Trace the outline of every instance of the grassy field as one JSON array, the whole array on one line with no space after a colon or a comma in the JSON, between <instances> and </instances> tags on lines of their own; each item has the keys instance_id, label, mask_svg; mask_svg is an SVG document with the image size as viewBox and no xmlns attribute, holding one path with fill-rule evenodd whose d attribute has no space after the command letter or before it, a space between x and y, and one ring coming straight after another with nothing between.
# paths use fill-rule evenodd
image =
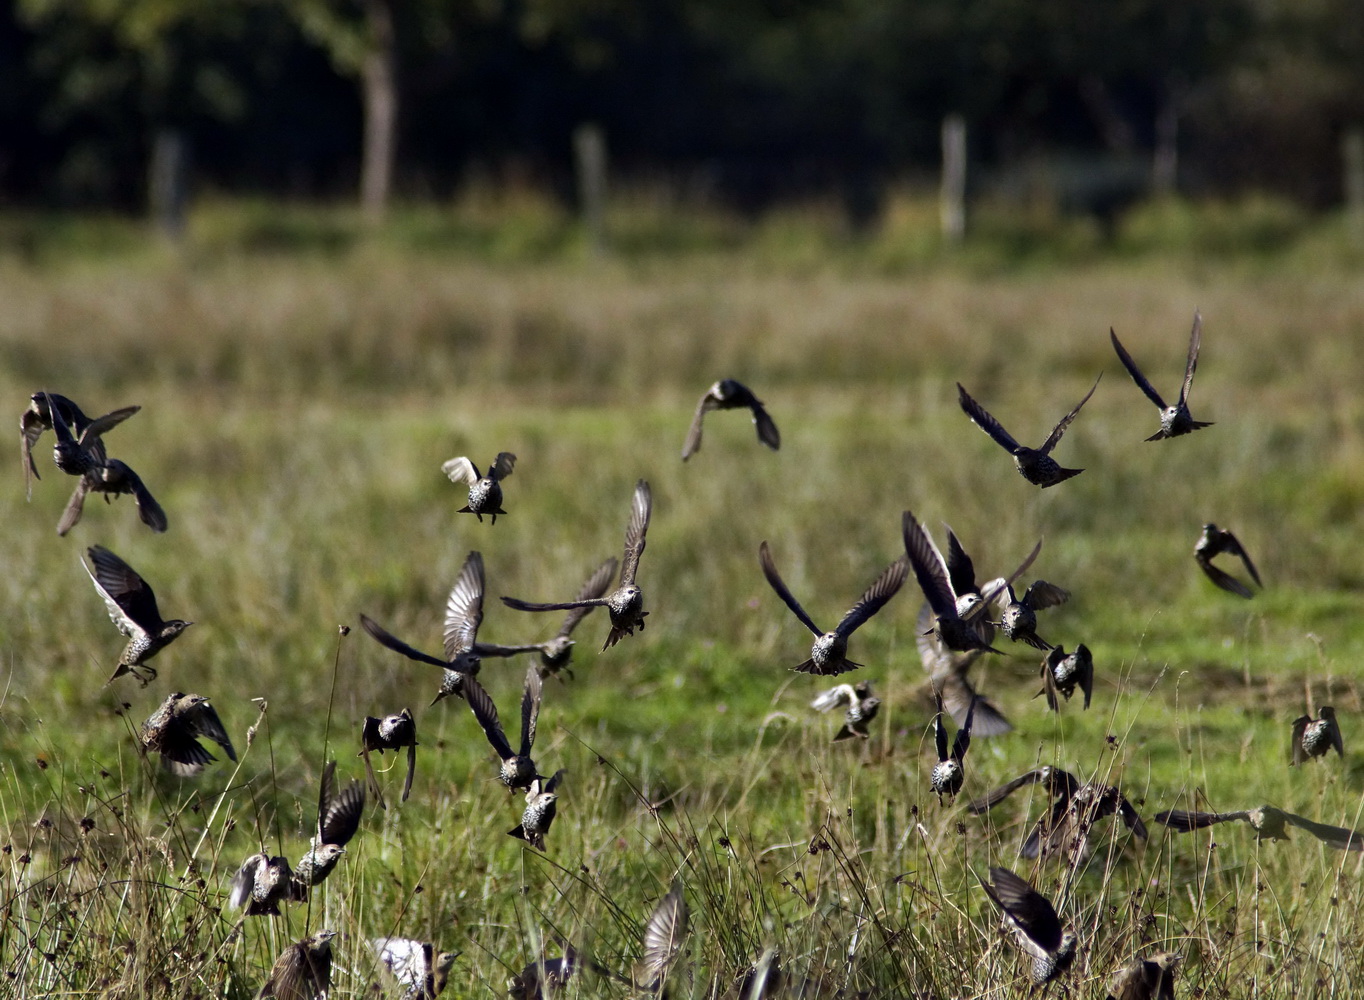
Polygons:
<instances>
[{"instance_id":1,"label":"grassy field","mask_svg":"<svg viewBox=\"0 0 1364 1000\"><path fill-rule=\"evenodd\" d=\"M640 954L644 920L675 877L685 886L692 930L670 987L675 996L720 997L770 948L789 972L850 996L1025 996L1026 969L976 880L992 865L1012 866L1053 899L1082 946L1061 993L1100 997L1105 976L1136 953L1182 952L1180 996L1353 996L1364 990L1362 854L1336 852L1305 833L1259 845L1243 823L1177 836L1151 818L1168 807L1240 809L1268 802L1329 824L1364 828L1364 768L1354 751L1364 639L1359 533L1364 491L1364 294L1355 259L1306 240L1274 257L1143 254L1003 267L966 258L891 268L862 254L768 253L762 232L748 245L603 260L345 241L322 252L242 246L0 256L0 387L14 420L38 388L65 393L95 412L137 402L144 410L108 436L109 451L138 469L171 517L164 537L141 526L129 501L91 502L68 538L53 531L73 482L52 467L45 436L30 504L16 454L6 475L0 733L0 996L253 997L281 948L323 926L339 930L332 997L360 996L387 984L363 941L396 932L460 951L446 996L502 994L512 973L568 939L622 973ZM790 587L826 628L899 552L906 508L941 541L948 521L989 577L1045 540L1031 573L1071 589L1072 601L1041 616L1045 637L1095 652L1095 704L1050 715L1036 694L1039 656L1021 645L974 668L974 679L1017 724L1013 734L972 744L965 799L1043 762L1122 786L1151 829L1145 844L1104 820L1087 866L1024 862L1016 852L1046 796L1026 789L981 819L931 794L932 706L913 640L920 596L913 580L851 643L884 704L867 742L829 743L840 722L808 710L821 681L791 672L811 640L762 579L755 553L766 539ZM568 769L546 855L507 836L523 806L495 781L494 757L463 701L428 706L441 675L338 628L366 613L422 649L439 651L445 597L469 550L483 552L490 591L480 639L506 643L549 637L559 618L513 612L495 598L563 599L621 542L636 479L650 481L656 504L639 578L651 613L644 631L601 654L605 615L581 625L572 681L547 683L535 757L542 771ZM382 775L391 808L369 811L340 868L308 904L244 922L226 905L229 878L261 846L295 860L307 846L324 761L357 779L360 719L407 706L416 713L421 744L412 800L397 804L402 765ZM121 554L155 587L163 613L197 623L155 661L157 681L103 686L123 645L78 559L94 543ZM138 754L134 731L169 691L209 695L241 757L182 782ZM1028 485L956 405L957 380L1025 442L1037 444L1102 371L1102 383L1057 450L1083 476L1046 492ZM1158 415L1120 368L1106 336L1112 326L1162 393L1176 391L1194 307L1206 320L1193 412L1215 428L1149 445ZM780 453L761 449L744 414L711 414L702 451L684 466L677 456L698 395L724 375L747 381L767 403L784 436ZM1206 520L1232 528L1254 555L1267 587L1249 602L1215 589L1196 569L1191 548ZM496 526L455 512L465 499L439 472L454 454L485 464L501 449L519 456ZM1349 756L1288 767L1290 720L1323 703L1337 706ZM486 661L481 677L513 730L524 661ZM628 996L631 988L589 972L569 983L568 996Z\"/></svg>"}]
</instances>

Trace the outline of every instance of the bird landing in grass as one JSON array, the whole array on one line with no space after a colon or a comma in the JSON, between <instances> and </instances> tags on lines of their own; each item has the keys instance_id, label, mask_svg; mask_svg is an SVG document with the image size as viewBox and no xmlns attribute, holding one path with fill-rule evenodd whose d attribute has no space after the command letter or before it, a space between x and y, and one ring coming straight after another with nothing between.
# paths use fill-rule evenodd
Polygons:
<instances>
[{"instance_id":1,"label":"bird landing in grass","mask_svg":"<svg viewBox=\"0 0 1364 1000\"><path fill-rule=\"evenodd\" d=\"M510 790L530 790L532 784L541 778L531 757L541 703L542 683L537 671L532 667L527 670L521 707L521 737L518 751L513 751L500 722L495 704L489 695L473 677L466 678L465 698L491 746L500 758L499 780Z\"/></svg>"},{"instance_id":2,"label":"bird landing in grass","mask_svg":"<svg viewBox=\"0 0 1364 1000\"><path fill-rule=\"evenodd\" d=\"M686 461L701 448L703 419L708 412L719 409L747 408L751 410L759 441L774 451L780 448L780 433L761 402L747 387L733 379L724 379L714 383L700 399L682 450L682 460Z\"/></svg>"},{"instance_id":3,"label":"bird landing in grass","mask_svg":"<svg viewBox=\"0 0 1364 1000\"><path fill-rule=\"evenodd\" d=\"M467 457L461 456L444 462L441 469L452 482L468 486L468 503L458 511L474 513L481 522L485 513L490 515L491 523L495 524L497 515L508 513L501 508L503 497L501 481L512 474L516 456L508 452L500 452L485 475L479 473L477 466Z\"/></svg>"},{"instance_id":4,"label":"bird landing in grass","mask_svg":"<svg viewBox=\"0 0 1364 1000\"><path fill-rule=\"evenodd\" d=\"M380 809L387 808L369 756L370 752L396 751L406 746L408 752L407 769L401 800L407 802L415 774L417 740L415 722L410 710L404 708L401 712L380 718L368 716L362 721L361 744L361 754L364 758L370 788Z\"/></svg>"},{"instance_id":5,"label":"bird landing in grass","mask_svg":"<svg viewBox=\"0 0 1364 1000\"><path fill-rule=\"evenodd\" d=\"M1037 611L1056 606L1069 600L1070 592L1061 587L1039 579L1028 586L1021 598L1016 597L1012 584L1006 586L1005 595L1007 599L998 624L1004 635L1012 641L1023 642L1038 650L1050 650L1052 646L1037 634Z\"/></svg>"},{"instance_id":6,"label":"bird landing in grass","mask_svg":"<svg viewBox=\"0 0 1364 1000\"><path fill-rule=\"evenodd\" d=\"M1040 672L1045 686L1034 697L1045 695L1049 709L1059 713L1059 695L1069 701L1077 686L1083 691L1085 710L1090 706L1093 684L1093 659L1088 647L1081 643L1068 655L1062 645L1052 648L1042 663Z\"/></svg>"},{"instance_id":7,"label":"bird landing in grass","mask_svg":"<svg viewBox=\"0 0 1364 1000\"><path fill-rule=\"evenodd\" d=\"M109 682L125 674L131 674L144 686L157 676L157 671L146 663L158 654L193 623L178 619L162 620L153 589L129 565L111 551L101 546L94 546L86 550L94 570L82 560L82 564L105 603L112 622L128 640Z\"/></svg>"},{"instance_id":8,"label":"bird landing in grass","mask_svg":"<svg viewBox=\"0 0 1364 1000\"><path fill-rule=\"evenodd\" d=\"M952 744L949 755L947 733L943 718L944 713L942 699L938 698L937 704L938 710L934 720L935 742L938 759L930 774L930 787L937 795L941 806L943 796L955 797L964 785L964 758L970 745L975 706L974 702L968 709L965 721L958 730Z\"/></svg>"},{"instance_id":9,"label":"bird landing in grass","mask_svg":"<svg viewBox=\"0 0 1364 1000\"><path fill-rule=\"evenodd\" d=\"M288 946L278 958L267 981L256 995L256 1000L327 1000L331 982L332 955L331 942L338 934L334 930L324 929L297 943Z\"/></svg>"},{"instance_id":10,"label":"bird landing in grass","mask_svg":"<svg viewBox=\"0 0 1364 1000\"><path fill-rule=\"evenodd\" d=\"M557 790L566 771L561 768L545 782L538 778L532 780L525 796L526 804L520 824L507 835L526 841L541 852L545 850L545 838L557 814Z\"/></svg>"},{"instance_id":11,"label":"bird landing in grass","mask_svg":"<svg viewBox=\"0 0 1364 1000\"><path fill-rule=\"evenodd\" d=\"M366 799L364 784L353 780L338 793L335 784L335 761L329 761L324 768L320 786L317 822L308 850L293 869L291 893L292 898L299 901L307 899L307 890L322 883L335 868L345 851L345 846L354 836L358 830Z\"/></svg>"},{"instance_id":12,"label":"bird landing in grass","mask_svg":"<svg viewBox=\"0 0 1364 1000\"><path fill-rule=\"evenodd\" d=\"M1033 960L1030 974L1033 984L1046 985L1069 969L1074 960L1078 942L1074 933L1065 930L1052 904L1026 881L1007 868L991 867L990 882L980 878L980 883L989 898L1001 912L1004 925L1010 930L1019 949Z\"/></svg>"},{"instance_id":13,"label":"bird landing in grass","mask_svg":"<svg viewBox=\"0 0 1364 1000\"><path fill-rule=\"evenodd\" d=\"M247 857L232 880L229 896L229 904L234 908L245 910L246 915L279 915L278 903L291 899L292 869L287 859L282 856L271 856L264 851Z\"/></svg>"},{"instance_id":14,"label":"bird landing in grass","mask_svg":"<svg viewBox=\"0 0 1364 1000\"><path fill-rule=\"evenodd\" d=\"M1175 1000L1174 985L1175 971L1183 956L1172 952L1161 952L1148 957L1137 956L1110 977L1107 989L1107 1000Z\"/></svg>"},{"instance_id":15,"label":"bird landing in grass","mask_svg":"<svg viewBox=\"0 0 1364 1000\"><path fill-rule=\"evenodd\" d=\"M1017 470L1027 481L1042 488L1051 487L1079 474L1085 470L1062 468L1050 455L1069 425L1093 394L1102 376L1100 375L1085 397L1057 423L1041 447L1034 449L1022 445L958 383L959 403L964 412L993 440L1012 455Z\"/></svg>"},{"instance_id":16,"label":"bird landing in grass","mask_svg":"<svg viewBox=\"0 0 1364 1000\"><path fill-rule=\"evenodd\" d=\"M1297 765L1315 757L1323 757L1333 748L1342 759L1344 755L1342 735L1333 706L1321 706L1315 719L1308 715L1301 716L1293 721L1290 757L1291 765Z\"/></svg>"},{"instance_id":17,"label":"bird landing in grass","mask_svg":"<svg viewBox=\"0 0 1364 1000\"><path fill-rule=\"evenodd\" d=\"M180 777L191 777L200 774L206 765L216 759L197 739L201 737L214 740L234 763L237 757L229 737L219 717L207 698L198 694L176 692L169 695L158 708L143 724L140 731L140 740L145 751L160 753L163 767Z\"/></svg>"},{"instance_id":18,"label":"bird landing in grass","mask_svg":"<svg viewBox=\"0 0 1364 1000\"><path fill-rule=\"evenodd\" d=\"M1110 338L1117 355L1136 385L1160 410L1161 429L1145 440L1152 441L1188 434L1195 430L1212 425L1211 422L1195 421L1192 417L1187 402L1197 365L1201 342L1201 314L1196 311L1193 321L1186 363L1185 375L1177 402L1173 405L1168 405L1137 366L1111 329Z\"/></svg>"}]
</instances>

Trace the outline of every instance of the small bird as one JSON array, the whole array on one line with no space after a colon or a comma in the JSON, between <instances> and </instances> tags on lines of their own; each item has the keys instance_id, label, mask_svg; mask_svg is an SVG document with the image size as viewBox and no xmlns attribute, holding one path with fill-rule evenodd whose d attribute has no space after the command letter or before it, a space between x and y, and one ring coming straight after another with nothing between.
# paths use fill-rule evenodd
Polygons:
<instances>
[{"instance_id":1,"label":"small bird","mask_svg":"<svg viewBox=\"0 0 1364 1000\"><path fill-rule=\"evenodd\" d=\"M246 858L231 882L229 901L232 908L245 909L246 915L279 915L278 903L291 899L292 870L287 859L281 856L271 856L263 851Z\"/></svg>"},{"instance_id":2,"label":"small bird","mask_svg":"<svg viewBox=\"0 0 1364 1000\"><path fill-rule=\"evenodd\" d=\"M1197 365L1201 341L1201 314L1196 311L1194 316L1188 351L1185 375L1177 404L1168 407L1164 400L1140 370L1118 339L1114 330L1110 328L1110 339L1121 362L1137 386L1160 410L1161 429L1145 440L1152 441L1188 434L1195 430L1212 425L1212 423L1193 420L1187 402Z\"/></svg>"},{"instance_id":3,"label":"small bird","mask_svg":"<svg viewBox=\"0 0 1364 1000\"><path fill-rule=\"evenodd\" d=\"M1041 665L1041 675L1045 686L1035 697L1045 694L1050 710L1059 712L1059 694L1069 700L1078 684L1084 694L1084 708L1088 709L1091 699L1093 683L1093 665L1092 654L1082 642L1068 655L1061 645L1051 649Z\"/></svg>"},{"instance_id":4,"label":"small bird","mask_svg":"<svg viewBox=\"0 0 1364 1000\"><path fill-rule=\"evenodd\" d=\"M1197 563L1210 580L1220 588L1250 600L1253 595L1249 588L1240 581L1211 563L1213 558L1223 553L1238 556L1257 586L1263 587L1260 577L1248 554L1231 531L1220 529L1213 523L1206 523L1194 550Z\"/></svg>"},{"instance_id":5,"label":"small bird","mask_svg":"<svg viewBox=\"0 0 1364 1000\"><path fill-rule=\"evenodd\" d=\"M134 497L141 521L155 532L164 533L169 526L165 512L137 474L125 463L116 459L106 459L81 476L57 526L57 534L64 537L81 519L86 497L91 492L103 494L107 504L112 496L129 495Z\"/></svg>"},{"instance_id":6,"label":"small bird","mask_svg":"<svg viewBox=\"0 0 1364 1000\"><path fill-rule=\"evenodd\" d=\"M682 450L682 460L686 461L701 448L703 418L707 412L719 409L749 408L752 412L752 417L759 440L773 451L780 448L780 435L778 429L761 402L747 387L733 379L724 379L714 383L700 399Z\"/></svg>"},{"instance_id":7,"label":"small bird","mask_svg":"<svg viewBox=\"0 0 1364 1000\"><path fill-rule=\"evenodd\" d=\"M557 814L557 788L566 771L561 769L543 783L538 777L532 779L525 796L526 804L520 824L509 832L509 836L524 840L540 851L546 850L544 840Z\"/></svg>"},{"instance_id":8,"label":"small bird","mask_svg":"<svg viewBox=\"0 0 1364 1000\"><path fill-rule=\"evenodd\" d=\"M864 739L869 738L868 727L879 711L881 700L872 694L870 682L863 680L854 685L842 684L823 692L811 702L811 707L818 711L827 712L835 708L846 707L844 724L833 739L835 743L856 737Z\"/></svg>"},{"instance_id":9,"label":"small bird","mask_svg":"<svg viewBox=\"0 0 1364 1000\"><path fill-rule=\"evenodd\" d=\"M193 623L177 619L162 620L153 589L125 562L103 546L94 546L86 550L95 570L82 560L82 564L105 603L111 620L128 641L121 655L116 669L107 683L125 674L132 674L144 687L157 676L157 670L146 664Z\"/></svg>"},{"instance_id":10,"label":"small bird","mask_svg":"<svg viewBox=\"0 0 1364 1000\"><path fill-rule=\"evenodd\" d=\"M637 988L656 994L660 992L680 950L688 929L688 909L681 883L675 880L669 891L655 907L646 923L642 959L632 968L632 979Z\"/></svg>"},{"instance_id":11,"label":"small bird","mask_svg":"<svg viewBox=\"0 0 1364 1000\"><path fill-rule=\"evenodd\" d=\"M256 995L256 1000L327 1000L331 979L332 955L331 942L337 935L336 931L324 929L297 943L289 945L278 958L267 981Z\"/></svg>"},{"instance_id":12,"label":"small bird","mask_svg":"<svg viewBox=\"0 0 1364 1000\"><path fill-rule=\"evenodd\" d=\"M1314 719L1308 714L1294 720L1293 724L1290 757L1291 765L1298 765L1312 758L1325 756L1333 747L1340 758L1344 757L1343 740L1333 707L1321 706L1318 711L1318 718Z\"/></svg>"},{"instance_id":13,"label":"small bird","mask_svg":"<svg viewBox=\"0 0 1364 1000\"><path fill-rule=\"evenodd\" d=\"M399 713L389 715L382 718L366 717L362 724L360 755L364 757L370 787L380 808L387 808L369 756L370 752L396 751L405 746L408 751L407 772L401 800L407 801L415 775L417 741L415 722L409 709L405 708Z\"/></svg>"},{"instance_id":14,"label":"small bird","mask_svg":"<svg viewBox=\"0 0 1364 1000\"><path fill-rule=\"evenodd\" d=\"M1027 481L1042 488L1051 487L1079 474L1085 470L1063 468L1049 456L1067 428L1096 389L1099 379L1082 400L1056 424L1041 448L1034 449L1020 445L958 382L960 406L967 415L998 444L1013 455L1016 468Z\"/></svg>"},{"instance_id":15,"label":"small bird","mask_svg":"<svg viewBox=\"0 0 1364 1000\"><path fill-rule=\"evenodd\" d=\"M788 589L775 567L767 542L763 540L759 549L760 566L769 584L802 624L816 636L809 658L792 668L796 671L831 677L863 666L846 657L848 637L874 615L898 592L907 575L907 562L903 556L888 566L842 619L833 631L825 632L818 627Z\"/></svg>"},{"instance_id":16,"label":"small bird","mask_svg":"<svg viewBox=\"0 0 1364 1000\"><path fill-rule=\"evenodd\" d=\"M1109 980L1107 1000L1175 1000L1174 983L1175 969L1182 960L1182 955L1170 952L1160 952L1148 958L1138 956L1118 970Z\"/></svg>"},{"instance_id":17,"label":"small bird","mask_svg":"<svg viewBox=\"0 0 1364 1000\"><path fill-rule=\"evenodd\" d=\"M353 780L338 794L335 787L335 761L329 761L324 768L320 786L317 825L308 850L293 869L291 895L293 899L300 901L307 898L307 890L325 880L335 868L345 851L345 846L358 830L365 803L365 789L363 784Z\"/></svg>"},{"instance_id":18,"label":"small bird","mask_svg":"<svg viewBox=\"0 0 1364 1000\"><path fill-rule=\"evenodd\" d=\"M981 879L980 884L991 900L1002 912L1004 924L1012 931L1018 947L1033 960L1030 976L1034 985L1046 985L1070 968L1075 956L1077 939L1073 933L1064 930L1053 905L1026 881L1010 870L1002 867L990 867L990 874L993 884Z\"/></svg>"},{"instance_id":19,"label":"small bird","mask_svg":"<svg viewBox=\"0 0 1364 1000\"><path fill-rule=\"evenodd\" d=\"M1030 584L1021 599L1017 598L1011 584L1006 586L1007 603L1004 608L999 625L1001 630L1009 640L1024 642L1040 650L1050 650L1052 646L1036 634L1037 620L1036 611L1056 606L1068 600L1071 594L1063 588L1039 579Z\"/></svg>"},{"instance_id":20,"label":"small bird","mask_svg":"<svg viewBox=\"0 0 1364 1000\"><path fill-rule=\"evenodd\" d=\"M32 455L33 448L44 431L53 430L52 410L56 410L72 434L79 436L91 421L78 405L68 398L59 394L40 391L31 395L29 405L21 415L20 423L21 437L21 462L25 475L27 497L31 500L32 481L41 479ZM100 448L102 458L102 444L92 441L90 446Z\"/></svg>"},{"instance_id":21,"label":"small bird","mask_svg":"<svg viewBox=\"0 0 1364 1000\"><path fill-rule=\"evenodd\" d=\"M633 497L631 518L627 526L619 587L608 596L560 603L533 603L514 598L502 596L503 603L515 609L536 612L577 609L606 606L610 618L611 628L602 651L614 645L624 636L633 634L636 628L643 629L648 612L643 609L643 592L635 583L639 560L646 545L646 536L652 508L652 494L648 483L642 479L637 482Z\"/></svg>"},{"instance_id":22,"label":"small bird","mask_svg":"<svg viewBox=\"0 0 1364 1000\"><path fill-rule=\"evenodd\" d=\"M1118 813L1130 831L1140 839L1147 839L1147 828L1135 809L1116 787L1095 783L1081 784L1075 776L1059 768L1045 766L1027 772L967 804L967 810L976 816L985 812L1025 785L1041 784L1053 800L1050 810L1035 823L1020 849L1020 856L1029 859L1066 852L1078 863L1090 854L1089 832L1096 821Z\"/></svg>"},{"instance_id":23,"label":"small bird","mask_svg":"<svg viewBox=\"0 0 1364 1000\"><path fill-rule=\"evenodd\" d=\"M64 418L61 405L53 404L49 398L47 410L56 439L54 447L54 461L58 468L69 475L83 476L104 463L107 456L101 440L103 435L139 411L141 407L131 406L116 410L89 421L78 431L73 431Z\"/></svg>"},{"instance_id":24,"label":"small bird","mask_svg":"<svg viewBox=\"0 0 1364 1000\"><path fill-rule=\"evenodd\" d=\"M453 483L468 485L468 504L458 511L475 513L480 523L485 513L490 515L491 523L495 525L496 515L508 513L501 508L503 496L501 481L512 474L516 456L508 452L500 452L485 475L480 475L477 466L468 458L463 456L457 457L443 463L442 470Z\"/></svg>"},{"instance_id":25,"label":"small bird","mask_svg":"<svg viewBox=\"0 0 1364 1000\"><path fill-rule=\"evenodd\" d=\"M1028 569L1042 548L1040 540L1018 568L1008 577L995 582L990 592L980 595L969 595L960 603L952 587L946 562L929 535L910 510L905 510L902 517L902 533L907 556L922 591L936 618L932 631L945 648L958 652L977 650L997 652L976 628L975 622L1009 584Z\"/></svg>"},{"instance_id":26,"label":"small bird","mask_svg":"<svg viewBox=\"0 0 1364 1000\"><path fill-rule=\"evenodd\" d=\"M432 943L394 937L372 939L370 943L382 962L403 989L399 1000L433 1000L444 991L453 964L460 952L439 952Z\"/></svg>"},{"instance_id":27,"label":"small bird","mask_svg":"<svg viewBox=\"0 0 1364 1000\"><path fill-rule=\"evenodd\" d=\"M916 642L923 669L928 676L934 699L941 699L948 714L961 726L967 713L974 706L973 736L981 737L999 736L1012 730L1012 724L987 696L980 694L967 676L970 667L984 654L985 650L953 651L946 648L934 633L934 617L931 606L925 602L916 619Z\"/></svg>"},{"instance_id":28,"label":"small bird","mask_svg":"<svg viewBox=\"0 0 1364 1000\"><path fill-rule=\"evenodd\" d=\"M521 737L519 752L513 751L500 723L496 707L490 696L473 677L466 678L465 698L490 744L501 760L499 778L509 790L519 789L529 791L535 781L541 778L530 755L533 747L541 701L542 683L537 670L533 666L527 670L521 708Z\"/></svg>"},{"instance_id":29,"label":"small bird","mask_svg":"<svg viewBox=\"0 0 1364 1000\"><path fill-rule=\"evenodd\" d=\"M582 967L582 959L578 951L571 946L565 946L564 955L556 958L544 958L531 962L518 974L512 977L508 984L508 994L511 1000L544 1000L557 994Z\"/></svg>"},{"instance_id":30,"label":"small bird","mask_svg":"<svg viewBox=\"0 0 1364 1000\"><path fill-rule=\"evenodd\" d=\"M518 651L514 648L492 646L476 642L477 633L483 618L483 604L485 585L483 560L480 551L471 551L461 569L447 600L444 628L444 659L424 653L398 639L367 616L360 614L361 626L380 644L415 661L441 667L444 671L441 686L431 704L435 704L448 696L462 697L466 677L477 675L484 656L512 656Z\"/></svg>"},{"instance_id":31,"label":"small bird","mask_svg":"<svg viewBox=\"0 0 1364 1000\"><path fill-rule=\"evenodd\" d=\"M1180 810L1168 810L1156 814L1155 820L1182 834L1223 822L1246 821L1256 833L1256 840L1289 840L1286 827L1290 825L1303 830L1335 849L1356 852L1364 851L1364 834L1350 829L1322 824L1266 804L1252 809L1221 813Z\"/></svg>"},{"instance_id":32,"label":"small bird","mask_svg":"<svg viewBox=\"0 0 1364 1000\"><path fill-rule=\"evenodd\" d=\"M169 695L141 727L140 739L145 751L160 753L163 767L179 777L191 777L201 773L206 764L217 760L196 738L203 737L215 741L233 762L237 760L234 748L219 717L207 698L200 695L176 692Z\"/></svg>"},{"instance_id":33,"label":"small bird","mask_svg":"<svg viewBox=\"0 0 1364 1000\"><path fill-rule=\"evenodd\" d=\"M968 710L964 724L958 729L949 754L946 728L943 722L943 703L938 698L938 711L934 719L935 737L938 761L930 773L930 786L937 795L941 806L943 796L955 797L964 785L964 757L970 745L972 724L974 715L974 703Z\"/></svg>"}]
</instances>

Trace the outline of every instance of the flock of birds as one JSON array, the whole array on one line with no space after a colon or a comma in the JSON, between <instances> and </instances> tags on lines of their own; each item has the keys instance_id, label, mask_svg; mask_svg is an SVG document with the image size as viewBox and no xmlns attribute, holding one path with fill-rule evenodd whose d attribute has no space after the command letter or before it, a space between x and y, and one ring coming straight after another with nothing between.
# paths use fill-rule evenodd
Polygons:
<instances>
[{"instance_id":1,"label":"flock of birds","mask_svg":"<svg viewBox=\"0 0 1364 1000\"><path fill-rule=\"evenodd\" d=\"M902 517L903 553L881 573L831 631L821 629L783 581L767 541L759 545L759 565L772 590L814 637L810 654L792 670L820 676L838 676L862 665L848 658L849 639L893 598L912 573L925 599L916 630L918 647L939 708L933 721L937 759L929 782L940 801L963 790L971 740L1009 732L1011 723L967 678L971 665L995 648L997 634L1043 652L1040 693L1054 712L1079 689L1087 709L1093 693L1093 657L1082 642L1069 653L1038 635L1038 613L1068 600L1066 589L1040 579L1014 589L1040 552L1040 541L1008 576L981 583L960 539L948 528L946 558L912 511ZM652 509L650 484L641 479L634 488L621 561L606 559L590 574L572 601L536 602L503 596L506 606L528 612L567 612L558 631L545 641L508 646L479 642L486 581L481 553L470 551L448 596L442 655L423 653L362 614L361 627L386 649L443 670L435 700L463 699L499 760L498 778L508 790L525 793L520 823L507 832L543 852L556 814L565 770L545 774L533 758L545 678L571 676L572 633L593 609L604 606L610 621L603 651L646 626L644 595L637 580ZM361 825L368 798L387 807L369 754L407 751L403 801L413 786L418 741L414 716L406 707L398 713L363 719L359 742L367 777L338 789L333 760L323 769L314 834L296 865L264 849L244 860L230 883L229 902L248 916L279 914L281 905L302 901L336 869ZM165 532L168 518L129 465L108 456L103 437L139 410L131 406L91 419L69 398L45 391L34 394L21 419L22 460L30 492L38 471L32 452L43 431L54 431L56 467L79 481L57 528L63 536L78 522L88 493L133 495L142 521L155 532ZM1085 782L1059 768L1044 766L1027 772L967 804L968 813L984 814L1020 788L1038 785L1052 801L1020 846L1023 859L1065 857L1076 865L1090 855L1089 832L1098 821L1116 814L1135 837L1146 839L1148 829L1129 800L1114 786ZM109 682L128 675L145 687L157 675L150 661L193 623L163 618L152 588L129 564L108 549L95 544L82 562L116 627L128 640ZM683 884L676 881L646 922L644 957L627 976L602 968L570 947L557 959L540 958L512 979L508 990L516 999L549 996L583 966L647 992L661 992L688 928ZM981 886L1031 965L1032 983L1048 985L1072 966L1079 944L1048 899L1007 867L993 867ZM209 698L176 691L167 696L140 728L141 745L177 777L193 777L216 759L200 740L213 741L234 762L236 751ZM959 404L968 417L1011 455L1018 471L1030 484L1049 489L1084 471L1062 467L1051 455L1098 385L1094 386L1055 426L1039 448L1024 447L958 383ZM1226 813L1167 810L1154 819L1180 833L1222 822L1245 821L1263 838L1285 839L1290 825L1342 850L1364 851L1364 833L1325 825L1268 805ZM332 930L324 929L284 950L257 997L301 1000L325 998L330 982ZM387 936L370 945L398 982L404 1000L433 998L442 991L457 954L430 943ZM1195 314L1183 383L1176 402L1167 405L1111 331L1112 346L1135 384L1160 409L1160 429L1147 440L1177 437L1211 425L1192 418L1188 403L1201 343L1201 317ZM441 467L451 481L468 489L463 511L496 523L516 456L503 451L483 473L468 457L453 458ZM725 378L703 394L685 439L683 461L701 449L704 416L715 410L749 409L761 443L778 450L781 435L761 401L744 385ZM493 699L477 680L482 658L535 655L522 687L519 741L509 740ZM1177 954L1136 957L1114 975L1108 990L1117 999L1172 998ZM834 741L865 738L881 704L866 680L825 690L812 703L813 709L846 713ZM1251 558L1232 533L1207 523L1195 547L1196 562L1214 585L1248 599L1250 587L1211 561L1222 554L1238 558L1252 581L1263 585ZM1292 724L1292 763L1345 750L1333 709L1323 705L1317 718L1303 716ZM735 995L746 998L774 996L766 967ZM945 716L958 725L950 742Z\"/></svg>"}]
</instances>

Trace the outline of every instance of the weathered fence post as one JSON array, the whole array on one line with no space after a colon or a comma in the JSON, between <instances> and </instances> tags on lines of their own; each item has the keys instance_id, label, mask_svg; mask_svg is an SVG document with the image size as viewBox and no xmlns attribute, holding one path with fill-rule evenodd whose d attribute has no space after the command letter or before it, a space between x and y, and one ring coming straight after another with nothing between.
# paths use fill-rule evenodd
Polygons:
<instances>
[{"instance_id":1,"label":"weathered fence post","mask_svg":"<svg viewBox=\"0 0 1364 1000\"><path fill-rule=\"evenodd\" d=\"M943 236L948 243L959 243L965 235L966 221L965 197L966 189L966 123L960 114L952 114L943 119L941 133L942 155L942 171L940 191L940 223Z\"/></svg>"}]
</instances>

